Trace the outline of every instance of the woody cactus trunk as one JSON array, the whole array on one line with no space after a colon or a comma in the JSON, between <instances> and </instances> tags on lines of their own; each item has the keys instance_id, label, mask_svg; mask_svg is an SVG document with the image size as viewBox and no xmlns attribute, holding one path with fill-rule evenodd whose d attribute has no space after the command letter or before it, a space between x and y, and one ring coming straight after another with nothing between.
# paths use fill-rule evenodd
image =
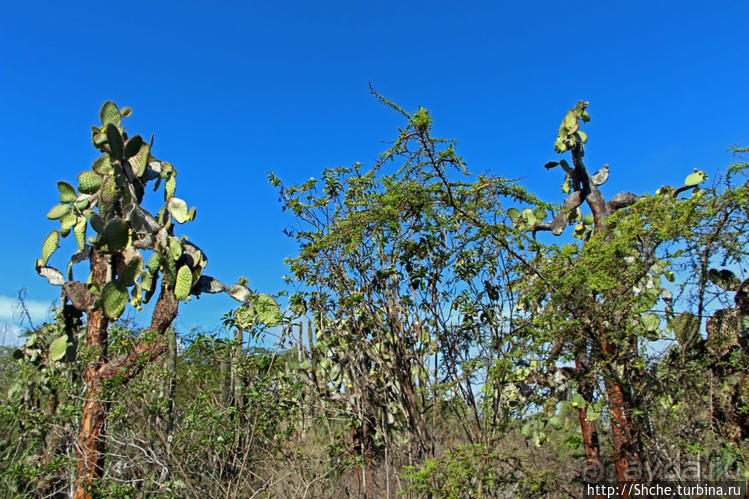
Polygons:
<instances>
[{"instance_id":1,"label":"woody cactus trunk","mask_svg":"<svg viewBox=\"0 0 749 499\"><path fill-rule=\"evenodd\" d=\"M47 218L59 221L61 228L51 231L42 244L42 255L35 263L37 271L53 285L61 286L61 304L68 313L79 311L87 316L85 344L91 356L85 371L86 390L76 448L78 457L74 498L92 497L104 470L106 420L108 408L107 384L115 378L122 383L130 380L150 361L162 354L167 348L167 330L177 315L179 303L193 295L225 291L240 302L249 303L255 295L243 284L223 285L220 281L202 274L207 262L205 254L195 245L175 236L175 226L195 219L195 207L189 209L185 201L175 196L177 171L170 163L156 159L152 154L153 139L149 144L139 135L128 137L121 120L131 114L131 108L118 108L111 100L103 105L100 112L101 125L92 127L92 143L103 154L95 160L91 168L79 173L77 189L67 182L58 181L59 201L47 214ZM108 350L108 324L120 318L128 304L140 311L159 289L158 295L148 327L130 352L111 357ZM48 264L60 241L72 232L78 249L67 262L66 274ZM154 216L141 206L147 184L154 181L154 191L163 186L164 204ZM73 279L74 264L89 261L90 269L87 279L80 281ZM71 338L73 333L69 331L58 339Z\"/></svg>"},{"instance_id":2,"label":"woody cactus trunk","mask_svg":"<svg viewBox=\"0 0 749 499\"><path fill-rule=\"evenodd\" d=\"M607 164L594 174L590 174L583 160L587 135L580 128L581 122L588 122L587 102L579 101L573 109L569 110L562 121L554 147L557 153L571 152L573 165L569 165L564 159L547 163L546 169L560 166L566 173L561 189L568 196L551 221L543 222L544 212L538 213L530 209L512 212L513 223L532 232L547 231L560 235L568 223L575 226L573 236L586 242L595 235L599 243L606 244L614 235L608 226L610 217L615 211L630 207L643 198L628 192L619 193L607 202L598 187L608 180L609 168ZM623 344L616 340L615 321L593 314L585 318L581 337L588 339L575 345L575 368L567 370L578 380L578 391L588 406L593 402L595 381L591 374L592 352L599 352L602 361L597 364L603 368L604 385L611 414L611 427L614 461L619 482L627 482L642 477L643 470L641 438L632 419L634 406L626 376L620 375L627 368L619 362L626 350L636 351L637 343L632 337ZM600 473L598 438L594 422L589 419L586 407L581 405L578 410L585 451L589 463L586 472ZM697 186L707 178L704 172L695 172L687 177L684 186L674 189L665 186L658 191L658 195L675 199L679 193L689 190L697 191ZM645 329L657 327L657 320L642 316ZM630 291L627 284L621 283L617 296L621 296ZM580 208L585 202L592 213L584 217ZM577 305L572 305L571 315L578 316ZM552 352L560 352L561 344L552 346ZM664 267L657 271L651 266L652 273L665 273Z\"/></svg>"}]
</instances>

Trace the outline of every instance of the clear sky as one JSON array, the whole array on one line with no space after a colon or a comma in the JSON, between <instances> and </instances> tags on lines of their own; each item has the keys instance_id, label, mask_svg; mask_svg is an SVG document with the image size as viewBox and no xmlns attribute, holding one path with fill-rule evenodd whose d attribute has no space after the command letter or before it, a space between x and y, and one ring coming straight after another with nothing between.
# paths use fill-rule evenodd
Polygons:
<instances>
[{"instance_id":1,"label":"clear sky","mask_svg":"<svg viewBox=\"0 0 749 499\"><path fill-rule=\"evenodd\" d=\"M0 7L0 143L3 153L0 192L6 211L0 254L0 341L3 322L7 327L6 343L13 338L13 297L25 287L34 320L41 321L46 307L60 292L35 273L33 264L46 234L60 225L44 217L57 200L56 180L74 181L98 154L90 143L90 126L97 123L99 106L108 98L135 111L124 123L131 134L155 135L154 154L179 169L177 195L198 208L196 221L179 228L210 257L206 272L228 283L247 276L253 289L272 293L283 289L283 258L294 254L295 245L280 232L293 221L281 210L265 172L272 170L288 183L299 183L327 168L359 161L369 165L404 121L369 95L367 83L408 110L427 107L435 117L435 134L459 139L458 150L473 170L526 178L521 182L550 201L561 201L559 171L543 169L543 164L556 157L552 145L563 114L579 99L591 101L587 159L591 169L610 163L611 176L603 191L609 197L622 190L651 193L662 184L678 185L695 167L713 173L731 163L729 144L749 145L749 4L744 0L650 2L298 2L1 2ZM237 304L231 298L208 295L181 306L177 331L217 328L224 313ZM51 261L59 266L73 249L67 241Z\"/></svg>"}]
</instances>

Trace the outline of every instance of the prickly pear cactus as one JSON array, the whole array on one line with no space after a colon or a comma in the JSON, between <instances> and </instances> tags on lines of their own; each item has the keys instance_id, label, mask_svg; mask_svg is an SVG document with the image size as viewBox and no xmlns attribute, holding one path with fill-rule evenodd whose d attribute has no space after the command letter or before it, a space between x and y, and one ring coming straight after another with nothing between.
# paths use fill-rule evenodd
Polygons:
<instances>
[{"instance_id":1,"label":"prickly pear cactus","mask_svg":"<svg viewBox=\"0 0 749 499\"><path fill-rule=\"evenodd\" d=\"M99 113L101 124L91 127L91 141L101 155L94 160L92 165L77 175L77 188L65 181L56 182L60 201L48 211L47 218L60 222L60 228L49 233L42 245L41 257L36 262L36 271L54 285L63 286L63 297L77 303L87 303L86 312L102 307L106 317L112 320L119 318L129 305L139 309L153 297L158 277L162 277L162 285L172 292L177 300L185 300L191 294L226 292L243 302L249 301L250 291L239 283L228 288L214 278L202 274L208 259L197 246L174 234L176 226L194 220L196 213L184 200L177 197L177 172L172 164L158 159L152 154L152 142L146 142L140 135L128 136L122 120L133 111L129 108L120 108L109 100L102 107ZM93 282L90 275L86 289L92 299L74 300L69 293L73 288L80 295L82 287L67 285L73 282L73 264L90 260L94 250L109 257L110 268L106 282ZM72 231L78 247L67 265L67 280L60 270L48 265L50 258L60 246L60 240L66 238ZM141 206L148 182L155 182L154 190L162 188L164 204L154 215Z\"/></svg>"}]
</instances>

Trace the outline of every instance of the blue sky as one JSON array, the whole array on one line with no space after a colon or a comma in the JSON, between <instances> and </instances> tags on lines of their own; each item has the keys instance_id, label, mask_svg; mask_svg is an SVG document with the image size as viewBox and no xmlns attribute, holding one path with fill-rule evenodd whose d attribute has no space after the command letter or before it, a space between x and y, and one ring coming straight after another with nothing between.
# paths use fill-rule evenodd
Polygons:
<instances>
[{"instance_id":1,"label":"blue sky","mask_svg":"<svg viewBox=\"0 0 749 499\"><path fill-rule=\"evenodd\" d=\"M271 293L283 289L283 258L294 254L295 245L280 232L293 221L279 209L277 194L265 179L271 169L288 183L302 182L327 167L361 162L369 165L404 122L368 94L368 82L409 111L423 105L433 112L436 134L459 139L458 150L473 170L524 178L523 184L550 201L561 201L559 171L546 171L542 164L556 157L552 145L561 117L579 99L591 101L587 158L591 169L610 163L611 175L603 193L655 191L662 184L679 184L695 167L713 173L730 163L729 144L749 145L749 3L742 1L689 2L284 2L185 2L42 2L4 2L0 9L0 131L4 176L0 189L6 212L0 256L0 325L13 332L12 298L24 287L36 321L43 320L45 306L60 295L32 269L44 236L58 225L44 216L57 201L56 180L72 181L97 155L89 140L101 104L108 98L135 111L125 123L129 133L155 134L154 155L173 163L179 171L177 195L198 208L197 220L180 228L209 255L208 273L228 282L245 275L254 289ZM236 304L227 297L205 296L182 306L177 330L217 328L222 315Z\"/></svg>"}]
</instances>

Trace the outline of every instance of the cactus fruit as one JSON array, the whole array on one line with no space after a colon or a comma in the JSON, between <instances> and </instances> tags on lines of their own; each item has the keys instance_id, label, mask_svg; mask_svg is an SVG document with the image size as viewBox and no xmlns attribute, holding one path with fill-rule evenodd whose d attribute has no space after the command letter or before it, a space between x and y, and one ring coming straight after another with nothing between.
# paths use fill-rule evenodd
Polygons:
<instances>
[{"instance_id":1,"label":"cactus fruit","mask_svg":"<svg viewBox=\"0 0 749 499\"><path fill-rule=\"evenodd\" d=\"M84 171L79 174L77 178L79 182L78 190L83 193L87 194L91 194L96 192L100 188L102 181L101 177L96 172L92 171Z\"/></svg>"},{"instance_id":2,"label":"cactus fruit","mask_svg":"<svg viewBox=\"0 0 749 499\"><path fill-rule=\"evenodd\" d=\"M104 286L101 295L101 302L105 315L110 319L115 320L119 318L123 312L128 302L128 293L125 284L120 281L111 281Z\"/></svg>"},{"instance_id":3,"label":"cactus fruit","mask_svg":"<svg viewBox=\"0 0 749 499\"><path fill-rule=\"evenodd\" d=\"M175 297L178 300L182 300L188 297L192 284L192 273L190 269L187 265L183 265L178 269L174 291Z\"/></svg>"}]
</instances>

